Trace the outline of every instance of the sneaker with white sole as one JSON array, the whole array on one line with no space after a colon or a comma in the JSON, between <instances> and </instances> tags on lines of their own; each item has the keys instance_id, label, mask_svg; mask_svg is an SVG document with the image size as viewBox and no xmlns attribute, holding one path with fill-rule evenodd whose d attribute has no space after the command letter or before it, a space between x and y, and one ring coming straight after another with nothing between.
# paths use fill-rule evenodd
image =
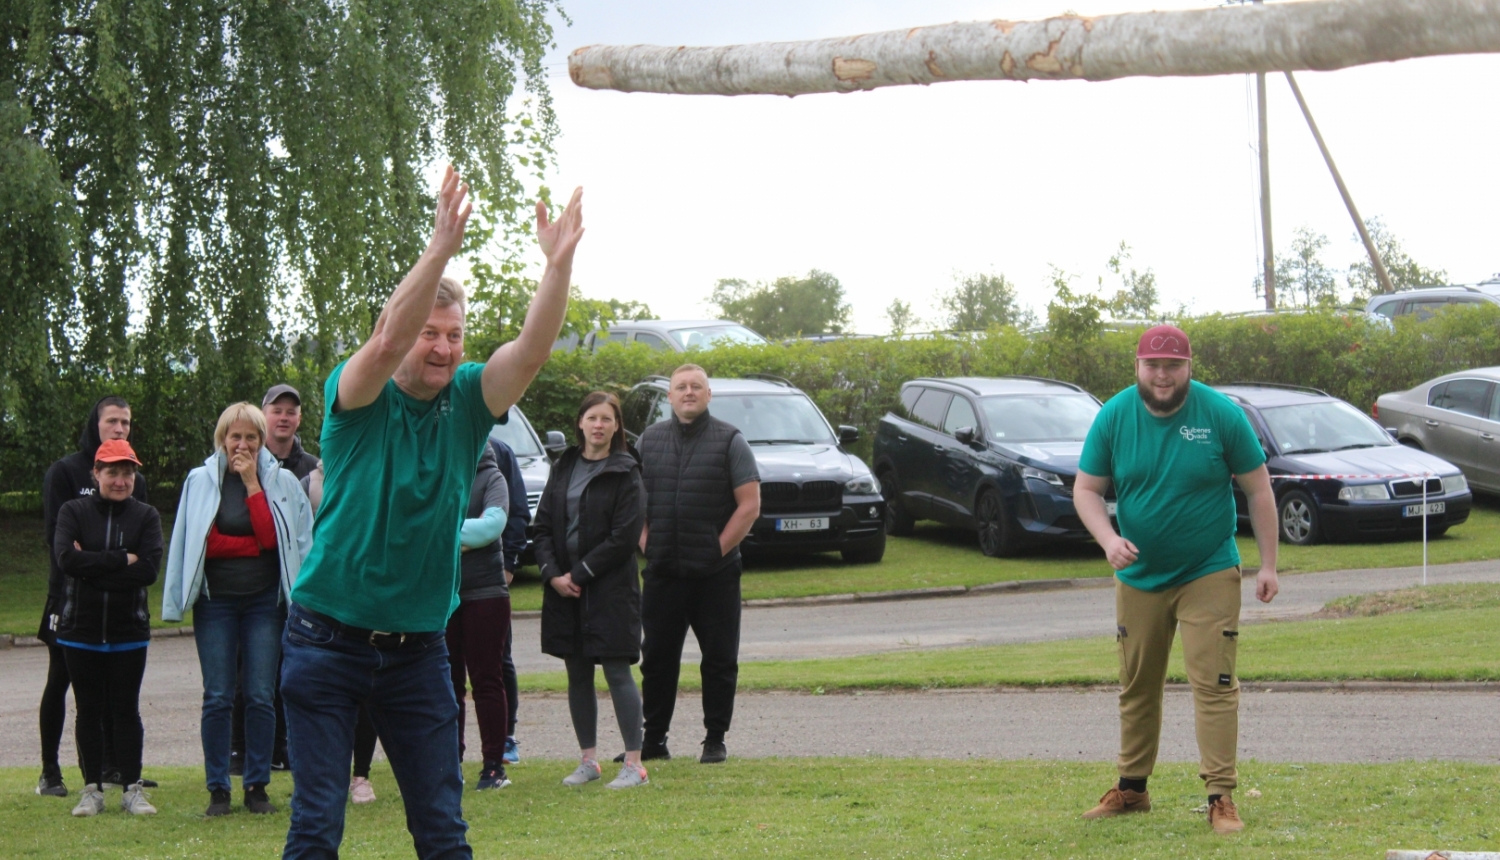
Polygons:
<instances>
[{"instance_id":1,"label":"sneaker with white sole","mask_svg":"<svg viewBox=\"0 0 1500 860\"><path fill-rule=\"evenodd\" d=\"M376 794L371 783L364 777L353 777L349 788L351 800L353 804L367 804L376 801Z\"/></svg>"},{"instance_id":2,"label":"sneaker with white sole","mask_svg":"<svg viewBox=\"0 0 1500 860\"><path fill-rule=\"evenodd\" d=\"M591 759L584 759L574 771L562 780L563 785L572 787L581 786L587 783L601 778L601 770L599 764Z\"/></svg>"},{"instance_id":3,"label":"sneaker with white sole","mask_svg":"<svg viewBox=\"0 0 1500 860\"><path fill-rule=\"evenodd\" d=\"M103 811L105 805L103 791L99 785L93 784L86 784L80 792L80 799L71 814L76 817L91 817L97 815Z\"/></svg>"},{"instance_id":4,"label":"sneaker with white sole","mask_svg":"<svg viewBox=\"0 0 1500 860\"><path fill-rule=\"evenodd\" d=\"M37 795L42 796L67 797L68 793L60 771L44 770L39 778L35 791Z\"/></svg>"},{"instance_id":5,"label":"sneaker with white sole","mask_svg":"<svg viewBox=\"0 0 1500 860\"><path fill-rule=\"evenodd\" d=\"M512 736L507 738L503 755L503 761L507 764L517 764L520 762L519 749L519 743L516 738Z\"/></svg>"},{"instance_id":6,"label":"sneaker with white sole","mask_svg":"<svg viewBox=\"0 0 1500 860\"><path fill-rule=\"evenodd\" d=\"M649 782L647 771L644 767L626 762L622 767L616 778L605 786L609 789L626 789L643 785Z\"/></svg>"},{"instance_id":7,"label":"sneaker with white sole","mask_svg":"<svg viewBox=\"0 0 1500 860\"><path fill-rule=\"evenodd\" d=\"M127 787L122 797L121 804L122 810L133 815L152 815L157 813L157 809L150 803L144 787L139 781Z\"/></svg>"},{"instance_id":8,"label":"sneaker with white sole","mask_svg":"<svg viewBox=\"0 0 1500 860\"><path fill-rule=\"evenodd\" d=\"M504 789L512 784L508 777L503 764L493 761L486 761L480 773L475 789L476 791Z\"/></svg>"}]
</instances>

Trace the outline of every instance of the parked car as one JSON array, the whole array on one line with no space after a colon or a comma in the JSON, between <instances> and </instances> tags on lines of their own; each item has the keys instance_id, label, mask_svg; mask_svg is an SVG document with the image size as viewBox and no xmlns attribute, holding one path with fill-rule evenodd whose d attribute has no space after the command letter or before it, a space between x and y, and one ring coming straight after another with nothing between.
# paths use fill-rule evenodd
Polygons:
<instances>
[{"instance_id":1,"label":"parked car","mask_svg":"<svg viewBox=\"0 0 1500 860\"><path fill-rule=\"evenodd\" d=\"M761 477L761 513L742 546L749 555L779 551L818 552L838 550L847 563L873 563L881 560L885 549L885 505L880 486L865 463L845 448L859 439L857 427L839 426L836 432L810 398L787 381L772 376L747 379L711 378L710 414L737 427L752 447ZM634 444L647 426L672 417L667 395L670 380L656 375L636 385L624 400L624 420L628 438Z\"/></svg>"},{"instance_id":2,"label":"parked car","mask_svg":"<svg viewBox=\"0 0 1500 860\"><path fill-rule=\"evenodd\" d=\"M1473 499L1465 477L1458 467L1433 454L1398 444L1385 429L1348 403L1317 389L1261 383L1236 383L1214 387L1243 407L1268 456L1267 466L1276 495L1281 540L1303 546L1323 540L1342 541L1381 537L1414 537L1421 534L1425 516L1429 536L1438 536L1467 519ZM1236 483L1234 491L1240 522L1249 523L1247 501ZM1318 476L1275 479L1275 475Z\"/></svg>"},{"instance_id":3,"label":"parked car","mask_svg":"<svg viewBox=\"0 0 1500 860\"><path fill-rule=\"evenodd\" d=\"M1500 276L1473 286L1438 286L1421 288L1374 296L1367 303L1365 311L1392 319L1400 315L1415 314L1419 320L1425 320L1443 308L1456 305L1500 304Z\"/></svg>"},{"instance_id":4,"label":"parked car","mask_svg":"<svg viewBox=\"0 0 1500 860\"><path fill-rule=\"evenodd\" d=\"M1372 411L1376 421L1383 426L1401 443L1428 451L1453 463L1461 469L1471 486L1492 493L1500 493L1500 415L1500 367L1487 367L1440 376L1406 391L1380 395Z\"/></svg>"},{"instance_id":5,"label":"parked car","mask_svg":"<svg viewBox=\"0 0 1500 860\"><path fill-rule=\"evenodd\" d=\"M655 349L684 352L694 349L708 349L725 344L763 344L768 342L764 337L739 323L725 320L638 320L616 323L603 330L591 333L582 339L582 347L594 352L607 343L643 343ZM553 349L576 348L579 344L576 338L559 340Z\"/></svg>"},{"instance_id":6,"label":"parked car","mask_svg":"<svg viewBox=\"0 0 1500 860\"><path fill-rule=\"evenodd\" d=\"M507 415L493 426L489 434L491 438L505 442L515 454L526 485L528 504L533 522L544 489L550 473L551 463L549 451L560 452L568 445L561 431L548 431L545 445L519 407L513 405ZM530 553L530 534L528 529L528 546L526 552Z\"/></svg>"},{"instance_id":7,"label":"parked car","mask_svg":"<svg viewBox=\"0 0 1500 860\"><path fill-rule=\"evenodd\" d=\"M887 526L891 534L910 535L917 520L931 519L976 531L981 551L990 556L1011 556L1029 544L1045 541L1083 541L1092 539L1073 507L1073 489L1083 442L1101 404L1080 386L1058 380L1019 377L916 379L902 385L899 409L882 417L874 440L873 465L887 502ZM1114 501L1106 500L1112 515Z\"/></svg>"}]
</instances>

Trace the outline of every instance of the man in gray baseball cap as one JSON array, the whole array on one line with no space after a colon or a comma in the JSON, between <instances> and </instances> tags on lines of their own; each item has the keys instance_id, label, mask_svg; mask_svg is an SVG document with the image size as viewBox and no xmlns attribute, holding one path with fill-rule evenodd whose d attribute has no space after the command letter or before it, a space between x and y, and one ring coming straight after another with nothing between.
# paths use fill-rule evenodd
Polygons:
<instances>
[{"instance_id":1,"label":"man in gray baseball cap","mask_svg":"<svg viewBox=\"0 0 1500 860\"><path fill-rule=\"evenodd\" d=\"M294 473L299 480L312 472L319 462L318 458L304 451L297 435L301 420L301 398L299 392L290 385L283 383L272 386L264 395L262 405L267 424L268 436L265 442L266 448L279 460L282 467Z\"/></svg>"}]
</instances>

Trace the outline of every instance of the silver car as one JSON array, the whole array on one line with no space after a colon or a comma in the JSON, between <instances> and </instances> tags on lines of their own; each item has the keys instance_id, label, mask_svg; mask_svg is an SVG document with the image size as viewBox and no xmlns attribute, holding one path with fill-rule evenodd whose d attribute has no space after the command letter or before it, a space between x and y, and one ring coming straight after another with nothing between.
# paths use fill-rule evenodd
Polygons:
<instances>
[{"instance_id":1,"label":"silver car","mask_svg":"<svg viewBox=\"0 0 1500 860\"><path fill-rule=\"evenodd\" d=\"M1500 415L1500 367L1485 367L1440 376L1406 391L1380 395L1373 411L1374 417L1402 443L1428 451L1449 461L1461 469L1472 487L1492 493L1500 493Z\"/></svg>"}]
</instances>

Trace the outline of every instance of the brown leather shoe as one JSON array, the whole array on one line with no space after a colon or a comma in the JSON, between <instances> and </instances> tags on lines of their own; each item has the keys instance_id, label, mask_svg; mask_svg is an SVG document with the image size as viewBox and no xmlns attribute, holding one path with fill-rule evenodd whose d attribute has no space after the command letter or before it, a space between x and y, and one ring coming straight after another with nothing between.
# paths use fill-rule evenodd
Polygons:
<instances>
[{"instance_id":1,"label":"brown leather shoe","mask_svg":"<svg viewBox=\"0 0 1500 860\"><path fill-rule=\"evenodd\" d=\"M1208 821L1216 834L1227 834L1236 833L1244 829L1244 824L1238 815L1235 805L1228 795L1223 795L1209 806L1208 813Z\"/></svg>"},{"instance_id":2,"label":"brown leather shoe","mask_svg":"<svg viewBox=\"0 0 1500 860\"><path fill-rule=\"evenodd\" d=\"M1137 792L1130 790L1122 790L1115 786L1104 795L1097 806L1083 814L1081 818L1089 820L1113 817L1124 814L1132 813L1149 812L1151 808L1149 792Z\"/></svg>"}]
</instances>

